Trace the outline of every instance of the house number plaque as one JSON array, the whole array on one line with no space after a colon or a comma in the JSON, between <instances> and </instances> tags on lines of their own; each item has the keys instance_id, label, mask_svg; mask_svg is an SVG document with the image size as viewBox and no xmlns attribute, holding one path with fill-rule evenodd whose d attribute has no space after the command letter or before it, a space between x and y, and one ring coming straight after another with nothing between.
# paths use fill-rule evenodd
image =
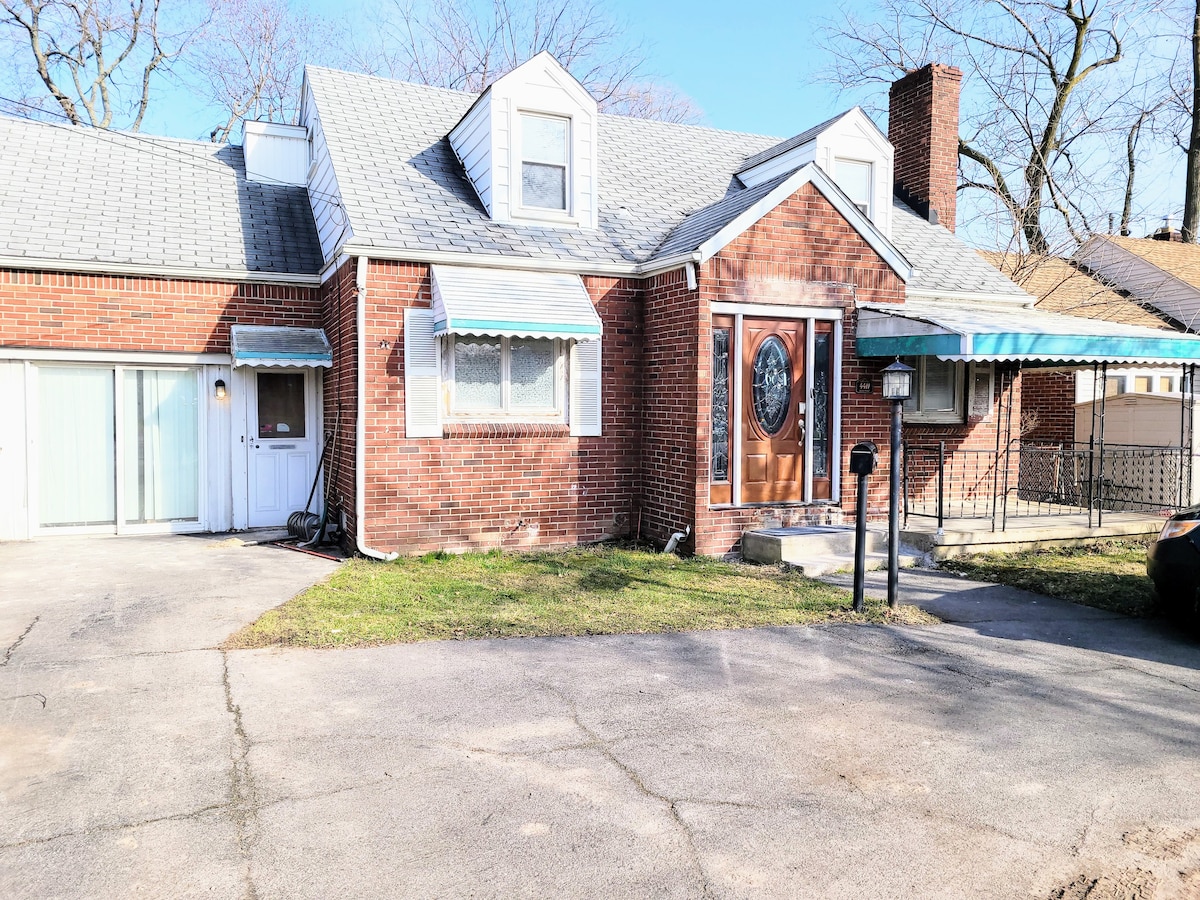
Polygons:
<instances>
[{"instance_id":1,"label":"house number plaque","mask_svg":"<svg viewBox=\"0 0 1200 900\"><path fill-rule=\"evenodd\" d=\"M870 394L873 390L873 381L869 378L861 378L856 380L855 385L855 391L859 394Z\"/></svg>"}]
</instances>

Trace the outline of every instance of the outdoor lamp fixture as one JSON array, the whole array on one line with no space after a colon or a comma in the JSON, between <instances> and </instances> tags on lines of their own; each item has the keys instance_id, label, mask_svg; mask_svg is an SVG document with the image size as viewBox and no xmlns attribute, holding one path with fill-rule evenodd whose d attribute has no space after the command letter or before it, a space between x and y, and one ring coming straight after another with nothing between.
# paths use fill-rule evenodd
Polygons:
<instances>
[{"instance_id":1,"label":"outdoor lamp fixture","mask_svg":"<svg viewBox=\"0 0 1200 900\"><path fill-rule=\"evenodd\" d=\"M221 400L225 399L227 395L226 384L224 380L217 379L214 386L215 390L214 393L216 399Z\"/></svg>"},{"instance_id":2,"label":"outdoor lamp fixture","mask_svg":"<svg viewBox=\"0 0 1200 900\"><path fill-rule=\"evenodd\" d=\"M889 467L889 486L888 595L888 607L895 609L897 602L897 592L899 561L899 515L900 471L899 458L901 450L902 418L903 403L912 396L914 368L897 360L882 371L882 389L884 398L891 403L891 417Z\"/></svg>"},{"instance_id":3,"label":"outdoor lamp fixture","mask_svg":"<svg viewBox=\"0 0 1200 900\"><path fill-rule=\"evenodd\" d=\"M882 388L884 399L895 402L902 402L911 398L912 392L913 377L915 369L897 360L882 371Z\"/></svg>"}]
</instances>

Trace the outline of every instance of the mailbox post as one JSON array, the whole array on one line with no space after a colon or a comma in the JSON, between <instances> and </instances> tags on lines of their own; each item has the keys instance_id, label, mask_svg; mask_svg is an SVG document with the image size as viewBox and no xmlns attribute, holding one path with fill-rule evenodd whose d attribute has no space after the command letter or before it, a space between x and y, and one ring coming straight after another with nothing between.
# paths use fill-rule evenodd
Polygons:
<instances>
[{"instance_id":1,"label":"mailbox post","mask_svg":"<svg viewBox=\"0 0 1200 900\"><path fill-rule=\"evenodd\" d=\"M875 443L868 441L857 443L851 450L849 465L851 474L857 475L855 558L853 578L853 608L855 612L861 612L865 609L864 598L867 504L867 477L874 472L877 465L878 448Z\"/></svg>"}]
</instances>

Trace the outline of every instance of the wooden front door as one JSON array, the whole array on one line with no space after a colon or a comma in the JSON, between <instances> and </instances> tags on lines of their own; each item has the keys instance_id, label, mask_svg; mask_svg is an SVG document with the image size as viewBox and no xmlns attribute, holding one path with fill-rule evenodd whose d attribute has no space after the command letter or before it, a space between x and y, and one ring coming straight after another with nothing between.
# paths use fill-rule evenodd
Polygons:
<instances>
[{"instance_id":1,"label":"wooden front door","mask_svg":"<svg viewBox=\"0 0 1200 900\"><path fill-rule=\"evenodd\" d=\"M805 321L747 318L743 318L742 349L742 465L741 502L749 503L798 502L804 498L804 433L806 412L804 375Z\"/></svg>"}]
</instances>

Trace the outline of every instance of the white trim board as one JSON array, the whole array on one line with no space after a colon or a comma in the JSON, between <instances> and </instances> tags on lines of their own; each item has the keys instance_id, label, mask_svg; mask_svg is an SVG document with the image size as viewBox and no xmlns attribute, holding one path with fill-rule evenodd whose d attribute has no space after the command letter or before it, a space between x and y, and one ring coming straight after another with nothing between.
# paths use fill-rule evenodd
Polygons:
<instances>
[{"instance_id":1,"label":"white trim board","mask_svg":"<svg viewBox=\"0 0 1200 900\"><path fill-rule=\"evenodd\" d=\"M87 350L47 348L21 348L0 346L0 359L77 362L92 362L110 364L131 364L208 365L231 365L231 355L226 353L172 353L166 352Z\"/></svg>"}]
</instances>

